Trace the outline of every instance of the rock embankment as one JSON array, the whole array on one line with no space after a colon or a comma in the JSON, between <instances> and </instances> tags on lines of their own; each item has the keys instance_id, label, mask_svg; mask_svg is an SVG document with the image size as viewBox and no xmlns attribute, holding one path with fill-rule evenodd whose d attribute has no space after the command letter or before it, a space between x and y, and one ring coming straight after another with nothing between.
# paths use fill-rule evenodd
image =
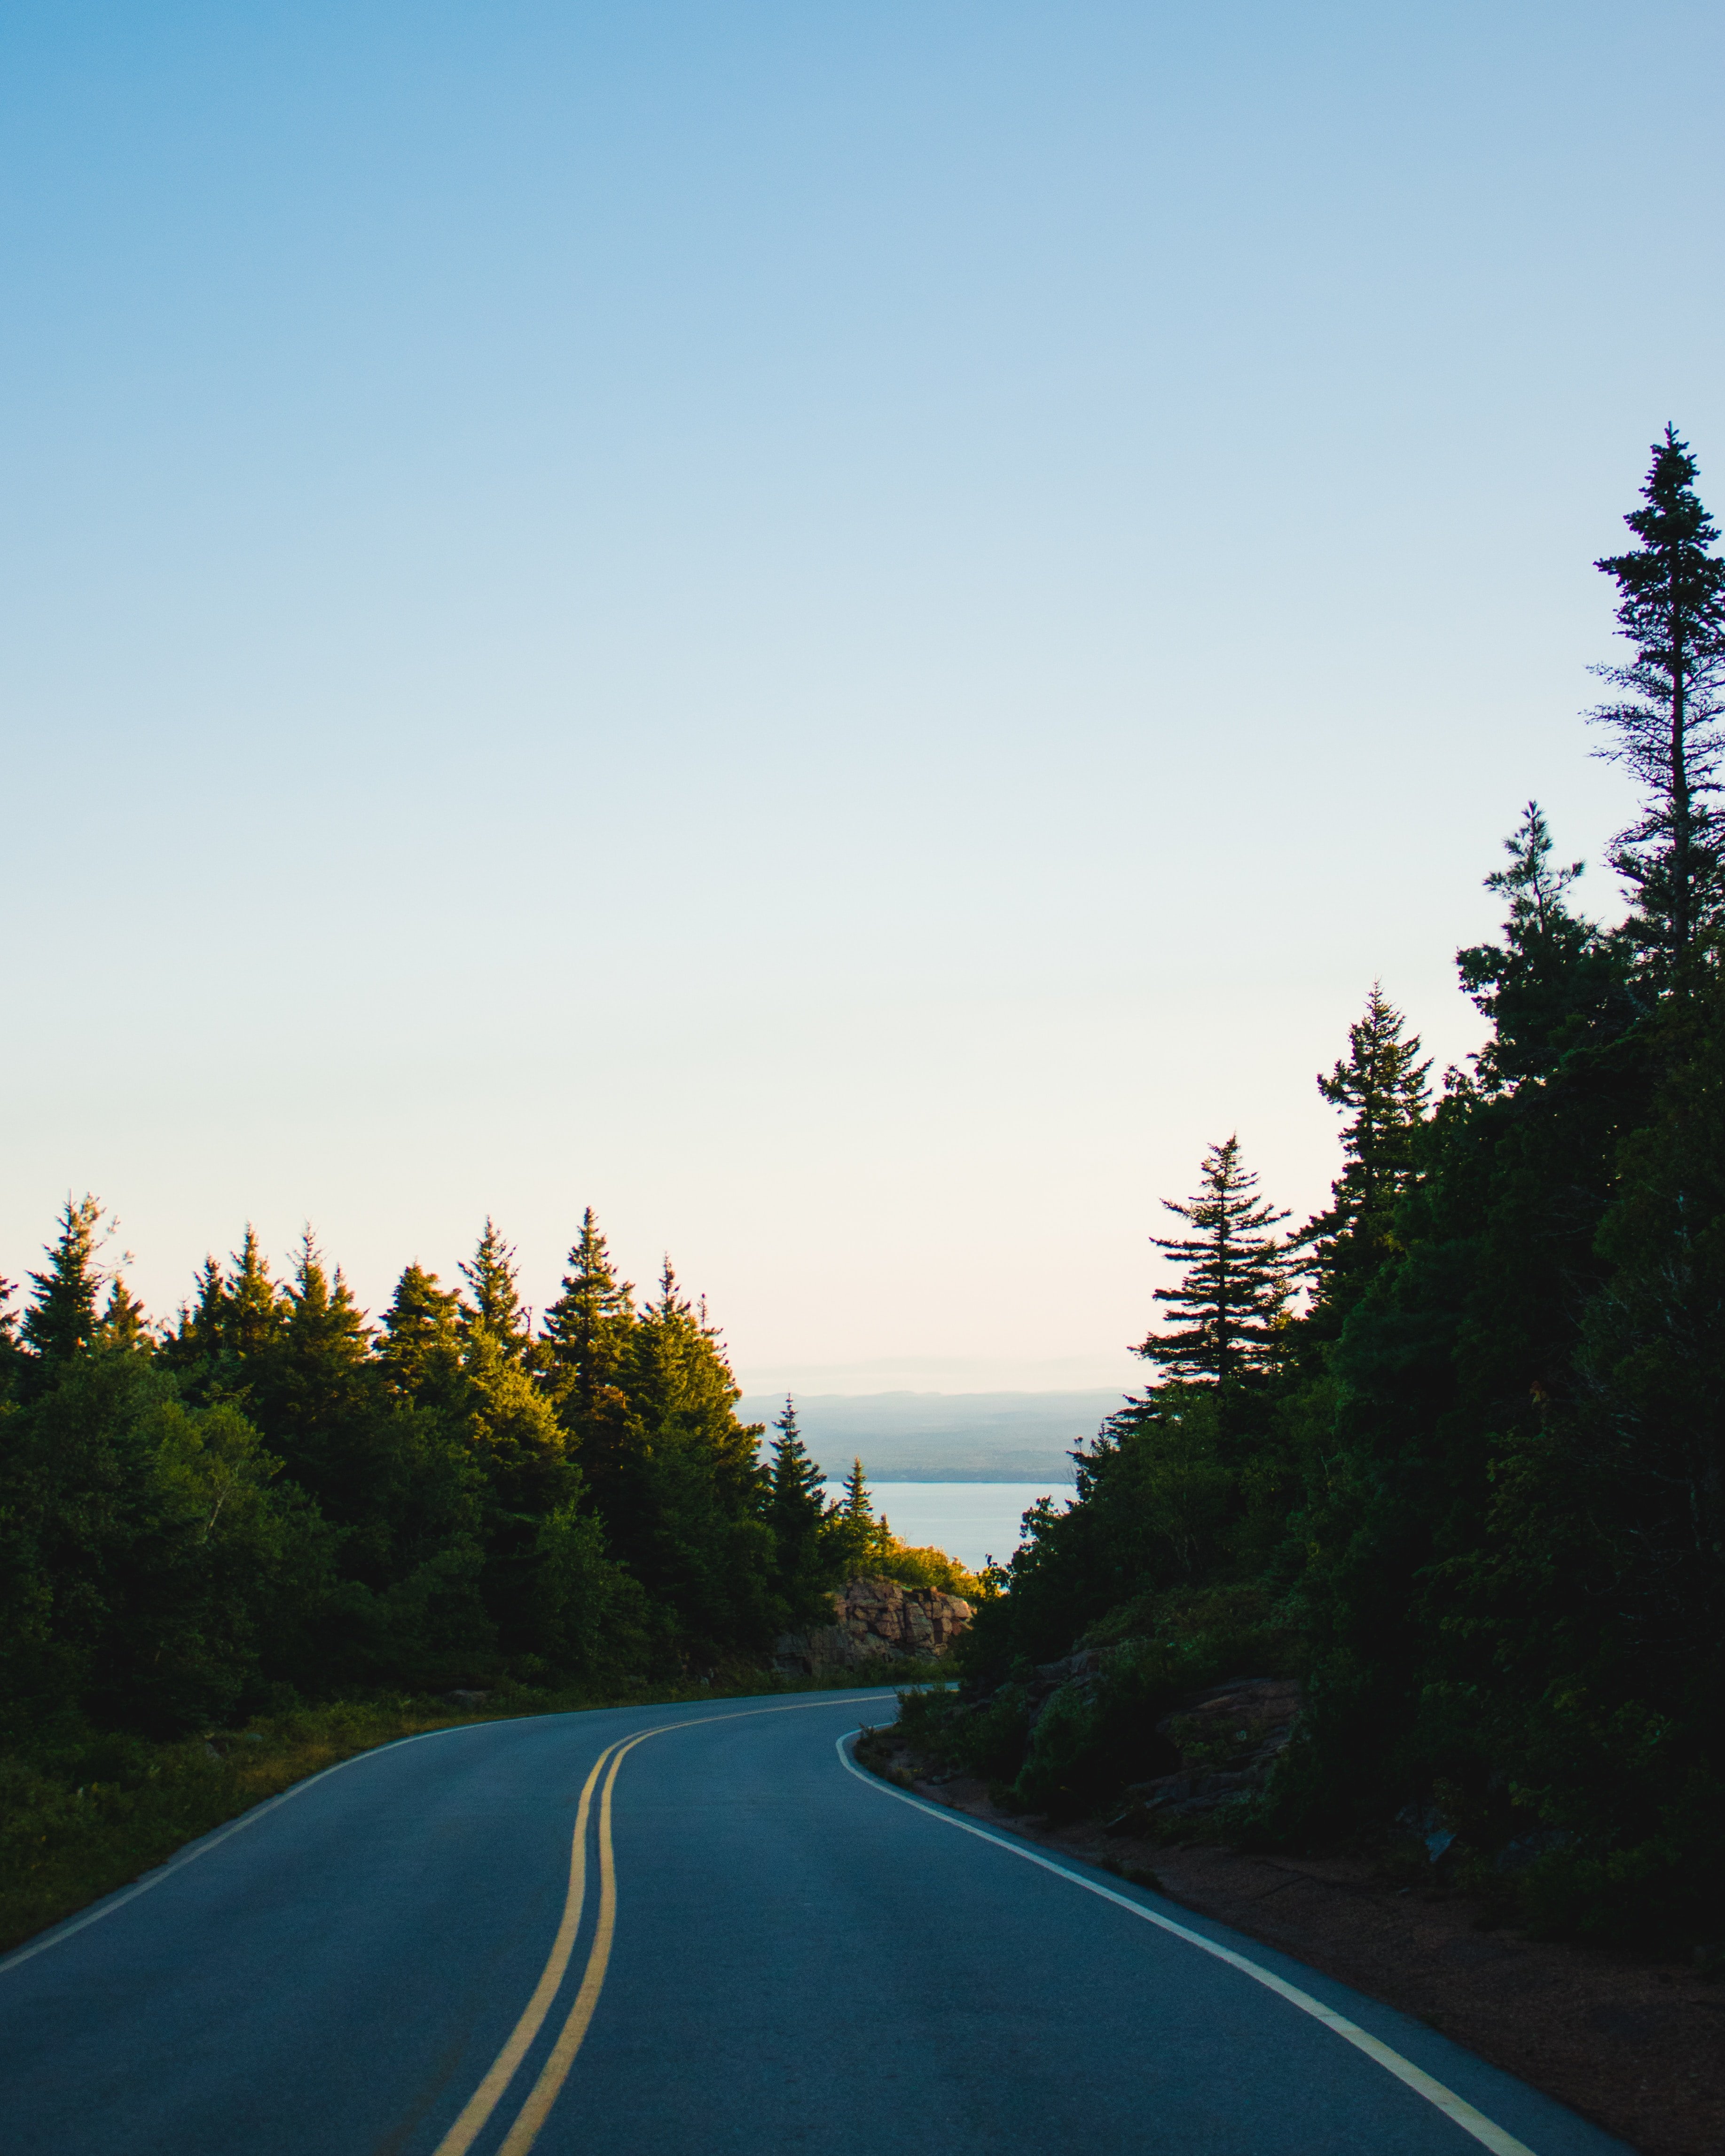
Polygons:
<instances>
[{"instance_id":1,"label":"rock embankment","mask_svg":"<svg viewBox=\"0 0 1725 2156\"><path fill-rule=\"evenodd\" d=\"M1111 1833L1133 1831L1151 1815L1179 1817L1212 1812L1221 1804L1261 1787L1276 1760L1289 1743L1301 1707L1300 1686L1291 1679L1241 1678L1211 1688L1155 1724L1156 1731L1179 1755L1178 1769L1127 1787L1128 1810L1104 1830Z\"/></svg>"},{"instance_id":2,"label":"rock embankment","mask_svg":"<svg viewBox=\"0 0 1725 2156\"><path fill-rule=\"evenodd\" d=\"M775 1643L774 1666L788 1673L815 1674L823 1669L851 1668L879 1661L937 1659L945 1655L972 1620L972 1606L963 1598L937 1590L908 1589L887 1578L865 1577L851 1580L833 1597L834 1623L804 1632L784 1635Z\"/></svg>"}]
</instances>

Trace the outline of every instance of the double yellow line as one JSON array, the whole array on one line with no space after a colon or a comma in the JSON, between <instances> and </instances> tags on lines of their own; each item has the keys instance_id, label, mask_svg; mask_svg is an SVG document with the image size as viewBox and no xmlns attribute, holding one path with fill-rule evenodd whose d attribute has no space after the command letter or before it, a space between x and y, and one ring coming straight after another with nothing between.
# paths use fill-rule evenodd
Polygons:
<instances>
[{"instance_id":1,"label":"double yellow line","mask_svg":"<svg viewBox=\"0 0 1725 2156\"><path fill-rule=\"evenodd\" d=\"M536 2082L500 2147L499 2156L526 2156L556 2101L587 2034L605 1978L616 1925L616 1877L612 1830L614 1789L623 1759L636 1746L660 1733L721 1721L841 1703L827 1700L797 1703L796 1707L745 1710L742 1715L707 1716L657 1727L614 1743L598 1755L581 1791L572 1839L569 1880L562 1915L547 1962L526 2007L481 2082L434 2152L434 2156L464 2156L485 2127L542 2030L564 1981L579 1932L586 1896L588 1828L595 1791L600 1786L598 1840L599 1897L594 1933L579 1989ZM845 1701L846 1707L894 1696L884 1693Z\"/></svg>"}]
</instances>

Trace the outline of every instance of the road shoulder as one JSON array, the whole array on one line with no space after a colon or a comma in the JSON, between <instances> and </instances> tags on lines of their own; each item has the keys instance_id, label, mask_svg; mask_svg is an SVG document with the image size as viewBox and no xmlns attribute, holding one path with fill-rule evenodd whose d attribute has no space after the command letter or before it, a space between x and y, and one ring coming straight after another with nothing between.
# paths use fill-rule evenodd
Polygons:
<instances>
[{"instance_id":1,"label":"road shoulder","mask_svg":"<svg viewBox=\"0 0 1725 2156\"><path fill-rule=\"evenodd\" d=\"M1460 1898L1429 1898L1375 1881L1368 1866L1345 1858L1268 1856L1216 1845L1171 1846L1106 1836L1095 1821L1059 1826L997 1809L980 1781L934 1774L885 1730L863 1752L862 1761L914 1793L1038 1845L1147 1884L1196 1913L1214 1919L1424 2023L1628 2142L1645 2156L1715 2156L1725 2144L1725 1987L1676 1963L1477 1928L1475 1907Z\"/></svg>"}]
</instances>

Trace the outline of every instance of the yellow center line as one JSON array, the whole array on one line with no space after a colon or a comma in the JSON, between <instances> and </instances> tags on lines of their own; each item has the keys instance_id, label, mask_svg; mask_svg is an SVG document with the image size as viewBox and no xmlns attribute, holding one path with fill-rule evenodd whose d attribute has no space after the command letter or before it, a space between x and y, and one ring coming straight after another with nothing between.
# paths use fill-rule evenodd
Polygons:
<instances>
[{"instance_id":1,"label":"yellow center line","mask_svg":"<svg viewBox=\"0 0 1725 2156\"><path fill-rule=\"evenodd\" d=\"M525 2156L536 2138L581 2048L603 1988L615 1930L616 1883L612 1833L613 1793L624 1755L650 1737L720 1721L852 1703L823 1700L683 1720L655 1727L607 1748L597 1758L582 1790L572 1843L570 1883L562 1917L547 1962L526 2010L477 2090L433 2156L463 2156L484 2128L538 2034L565 1975L580 1922L584 1897L586 1835L593 1792L608 1761L610 1768L601 1798L598 1831L600 1894L595 1933L577 1997L542 2070L499 2151L499 2156ZM896 1694L858 1695L855 1704L876 1703Z\"/></svg>"},{"instance_id":2,"label":"yellow center line","mask_svg":"<svg viewBox=\"0 0 1725 2156\"><path fill-rule=\"evenodd\" d=\"M578 1995L539 2076L502 2144L498 2156L526 2156L554 2104L587 2033L606 1974L614 1930L616 1900L615 1871L611 1830L614 1789L624 1755L658 1730L645 1732L616 1749L603 1792L598 1832L600 1898L595 1933Z\"/></svg>"},{"instance_id":3,"label":"yellow center line","mask_svg":"<svg viewBox=\"0 0 1725 2156\"><path fill-rule=\"evenodd\" d=\"M435 2151L434 2156L464 2156L488 2121L542 2025L562 1981L578 1933L584 1901L587 1828L593 1792L606 1763L617 1748L614 1744L598 1756L581 1792L571 1847L569 1882L564 1907L552 1950L529 2003L485 2076Z\"/></svg>"}]
</instances>

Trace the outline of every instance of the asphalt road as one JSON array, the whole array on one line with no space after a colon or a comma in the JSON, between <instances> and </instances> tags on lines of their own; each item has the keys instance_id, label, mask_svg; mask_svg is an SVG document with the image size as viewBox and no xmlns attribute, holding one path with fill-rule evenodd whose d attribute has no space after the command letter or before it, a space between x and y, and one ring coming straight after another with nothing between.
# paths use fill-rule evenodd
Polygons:
<instances>
[{"instance_id":1,"label":"asphalt road","mask_svg":"<svg viewBox=\"0 0 1725 2156\"><path fill-rule=\"evenodd\" d=\"M604 2150L610 2156L698 2156L724 2150L1062 2156L1603 2156L1624 2146L1425 2029L1235 1933L1081 1866L1061 1866L893 1791L848 1764L840 1739L861 1720L889 1718L891 1699L851 1692L486 1723L405 1742L344 1764L194 1845L172 1865L0 1963L0 2144L13 2156L519 2156Z\"/></svg>"}]
</instances>

